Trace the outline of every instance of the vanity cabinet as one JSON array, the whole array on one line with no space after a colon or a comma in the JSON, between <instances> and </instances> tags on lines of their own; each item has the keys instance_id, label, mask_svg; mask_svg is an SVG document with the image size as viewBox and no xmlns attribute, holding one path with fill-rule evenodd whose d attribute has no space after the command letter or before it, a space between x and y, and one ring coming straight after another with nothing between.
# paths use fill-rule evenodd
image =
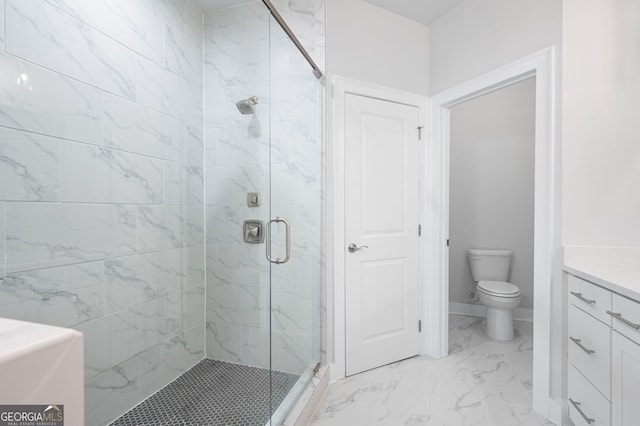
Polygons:
<instances>
[{"instance_id":1,"label":"vanity cabinet","mask_svg":"<svg viewBox=\"0 0 640 426\"><path fill-rule=\"evenodd\" d=\"M640 345L617 332L612 332L612 425L636 425L640 423Z\"/></svg>"},{"instance_id":2,"label":"vanity cabinet","mask_svg":"<svg viewBox=\"0 0 640 426\"><path fill-rule=\"evenodd\" d=\"M640 424L640 344L640 303L582 279L568 274L569 300L569 367L568 378L569 416L575 425L596 426L600 425L629 426Z\"/></svg>"}]
</instances>

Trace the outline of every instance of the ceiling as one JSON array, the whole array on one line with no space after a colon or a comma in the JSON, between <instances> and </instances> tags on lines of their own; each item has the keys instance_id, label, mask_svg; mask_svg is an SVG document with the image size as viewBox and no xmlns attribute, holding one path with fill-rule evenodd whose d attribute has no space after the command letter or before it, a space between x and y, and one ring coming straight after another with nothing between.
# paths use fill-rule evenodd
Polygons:
<instances>
[{"instance_id":1,"label":"ceiling","mask_svg":"<svg viewBox=\"0 0 640 426\"><path fill-rule=\"evenodd\" d=\"M363 0L371 4L416 21L425 25L429 25L462 3L465 0Z\"/></svg>"},{"instance_id":2,"label":"ceiling","mask_svg":"<svg viewBox=\"0 0 640 426\"><path fill-rule=\"evenodd\" d=\"M363 0L368 3L416 21L425 25L429 25L440 17L444 15L464 1L465 0ZM195 0L200 7L205 12L249 2L249 0Z\"/></svg>"}]
</instances>

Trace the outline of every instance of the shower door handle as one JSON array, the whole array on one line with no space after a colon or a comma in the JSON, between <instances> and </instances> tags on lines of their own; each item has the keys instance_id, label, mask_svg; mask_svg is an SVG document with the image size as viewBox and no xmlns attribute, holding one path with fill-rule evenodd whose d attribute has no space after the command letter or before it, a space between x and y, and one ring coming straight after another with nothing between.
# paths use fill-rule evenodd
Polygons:
<instances>
[{"instance_id":1,"label":"shower door handle","mask_svg":"<svg viewBox=\"0 0 640 426\"><path fill-rule=\"evenodd\" d=\"M290 227L289 222L285 218L279 217L274 218L276 219L272 219L267 222L266 243L266 257L269 262L276 264L282 264L286 263L290 260L291 254ZM276 258L275 259L271 257L271 223L284 223L286 232L286 251L284 259Z\"/></svg>"}]
</instances>

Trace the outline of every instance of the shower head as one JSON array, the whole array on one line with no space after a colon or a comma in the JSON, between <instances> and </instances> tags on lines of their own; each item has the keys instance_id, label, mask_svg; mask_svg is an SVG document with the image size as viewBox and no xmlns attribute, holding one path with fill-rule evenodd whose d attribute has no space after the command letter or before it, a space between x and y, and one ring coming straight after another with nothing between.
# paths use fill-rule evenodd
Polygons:
<instances>
[{"instance_id":1,"label":"shower head","mask_svg":"<svg viewBox=\"0 0 640 426\"><path fill-rule=\"evenodd\" d=\"M246 99L237 102L236 105L241 114L247 115L249 114L253 114L255 111L254 106L259 103L258 102L258 98L257 96L253 96Z\"/></svg>"}]
</instances>

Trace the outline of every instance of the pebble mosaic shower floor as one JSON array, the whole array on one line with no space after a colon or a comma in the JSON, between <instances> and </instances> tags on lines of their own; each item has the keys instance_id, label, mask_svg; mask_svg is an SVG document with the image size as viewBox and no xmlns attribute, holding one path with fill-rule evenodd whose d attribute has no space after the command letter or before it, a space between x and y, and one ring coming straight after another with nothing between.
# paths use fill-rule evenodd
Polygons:
<instances>
[{"instance_id":1,"label":"pebble mosaic shower floor","mask_svg":"<svg viewBox=\"0 0 640 426\"><path fill-rule=\"evenodd\" d=\"M219 425L264 426L269 419L269 389L270 385L269 370L205 359L155 394L113 422L111 426L157 426L162 425L215 426ZM297 375L273 371L272 376L273 408L277 408L298 379Z\"/></svg>"}]
</instances>

